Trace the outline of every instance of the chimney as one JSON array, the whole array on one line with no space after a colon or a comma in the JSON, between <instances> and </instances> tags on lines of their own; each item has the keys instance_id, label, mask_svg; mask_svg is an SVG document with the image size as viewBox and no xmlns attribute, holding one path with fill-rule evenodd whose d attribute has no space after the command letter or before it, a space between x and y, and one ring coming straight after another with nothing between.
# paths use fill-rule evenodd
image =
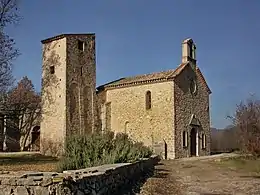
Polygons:
<instances>
[{"instance_id":1,"label":"chimney","mask_svg":"<svg viewBox=\"0 0 260 195\"><path fill-rule=\"evenodd\" d=\"M186 39L182 42L182 63L191 62L191 63L195 68L196 64L196 47L192 39L190 38Z\"/></svg>"}]
</instances>

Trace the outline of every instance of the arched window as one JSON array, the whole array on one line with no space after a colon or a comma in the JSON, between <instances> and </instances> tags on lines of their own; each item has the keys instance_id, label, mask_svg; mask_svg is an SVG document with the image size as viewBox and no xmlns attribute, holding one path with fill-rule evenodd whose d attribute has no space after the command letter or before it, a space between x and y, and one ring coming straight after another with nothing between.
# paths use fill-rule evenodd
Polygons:
<instances>
[{"instance_id":1,"label":"arched window","mask_svg":"<svg viewBox=\"0 0 260 195\"><path fill-rule=\"evenodd\" d=\"M203 132L202 137L202 149L205 149L206 147L206 136Z\"/></svg>"},{"instance_id":2,"label":"arched window","mask_svg":"<svg viewBox=\"0 0 260 195\"><path fill-rule=\"evenodd\" d=\"M148 91L146 93L146 109L148 109L146 110L151 109L151 93L152 92Z\"/></svg>"},{"instance_id":3,"label":"arched window","mask_svg":"<svg viewBox=\"0 0 260 195\"><path fill-rule=\"evenodd\" d=\"M129 133L129 122L127 120L125 123L125 127L124 132L125 134Z\"/></svg>"},{"instance_id":4,"label":"arched window","mask_svg":"<svg viewBox=\"0 0 260 195\"><path fill-rule=\"evenodd\" d=\"M187 131L183 131L182 138L183 144L183 148L186 148L188 145L188 136Z\"/></svg>"}]
</instances>

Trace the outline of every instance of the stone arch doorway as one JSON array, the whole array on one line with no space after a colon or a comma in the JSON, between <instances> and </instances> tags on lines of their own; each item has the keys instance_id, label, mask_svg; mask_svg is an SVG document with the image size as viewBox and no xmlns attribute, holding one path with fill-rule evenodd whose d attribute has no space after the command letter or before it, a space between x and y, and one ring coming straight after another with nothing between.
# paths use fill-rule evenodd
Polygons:
<instances>
[{"instance_id":1,"label":"stone arch doorway","mask_svg":"<svg viewBox=\"0 0 260 195\"><path fill-rule=\"evenodd\" d=\"M196 135L197 133L195 128L192 128L190 132L190 156L196 156L197 154L196 147L197 149L196 144L197 146L196 141L196 137L197 137Z\"/></svg>"},{"instance_id":2,"label":"stone arch doorway","mask_svg":"<svg viewBox=\"0 0 260 195\"><path fill-rule=\"evenodd\" d=\"M39 151L40 149L40 126L37 126L33 127L31 134L31 145L30 143L31 147L31 151Z\"/></svg>"}]
</instances>

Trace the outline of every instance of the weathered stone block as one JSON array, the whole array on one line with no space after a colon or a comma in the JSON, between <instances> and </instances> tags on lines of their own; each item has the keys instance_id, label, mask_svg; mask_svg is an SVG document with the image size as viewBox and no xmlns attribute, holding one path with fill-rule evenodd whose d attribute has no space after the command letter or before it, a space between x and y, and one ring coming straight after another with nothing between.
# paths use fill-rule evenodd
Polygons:
<instances>
[{"instance_id":1,"label":"weathered stone block","mask_svg":"<svg viewBox=\"0 0 260 195\"><path fill-rule=\"evenodd\" d=\"M34 186L34 194L37 195L49 195L49 191L47 187L36 186L35 188Z\"/></svg>"},{"instance_id":2,"label":"weathered stone block","mask_svg":"<svg viewBox=\"0 0 260 195\"><path fill-rule=\"evenodd\" d=\"M51 178L45 178L41 181L40 185L44 187L51 185L53 183Z\"/></svg>"},{"instance_id":3,"label":"weathered stone block","mask_svg":"<svg viewBox=\"0 0 260 195\"><path fill-rule=\"evenodd\" d=\"M17 186L15 190L14 191L15 194L24 195L29 195L29 190L26 190L28 189L24 186Z\"/></svg>"}]
</instances>

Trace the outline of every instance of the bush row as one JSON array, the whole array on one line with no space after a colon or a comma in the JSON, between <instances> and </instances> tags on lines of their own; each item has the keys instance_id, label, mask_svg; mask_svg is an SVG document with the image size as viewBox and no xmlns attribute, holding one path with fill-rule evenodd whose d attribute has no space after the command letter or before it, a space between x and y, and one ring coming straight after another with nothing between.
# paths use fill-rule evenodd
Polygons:
<instances>
[{"instance_id":1,"label":"bush row","mask_svg":"<svg viewBox=\"0 0 260 195\"><path fill-rule=\"evenodd\" d=\"M76 135L71 137L66 140L65 153L60 162L59 167L60 172L64 170L78 169L106 164L121 163L137 161L141 158L149 158L152 154L152 150L148 147L144 146L142 142L135 142L130 139L127 134L120 133L115 136L113 132L109 131L103 133L94 133L90 135Z\"/></svg>"}]
</instances>

